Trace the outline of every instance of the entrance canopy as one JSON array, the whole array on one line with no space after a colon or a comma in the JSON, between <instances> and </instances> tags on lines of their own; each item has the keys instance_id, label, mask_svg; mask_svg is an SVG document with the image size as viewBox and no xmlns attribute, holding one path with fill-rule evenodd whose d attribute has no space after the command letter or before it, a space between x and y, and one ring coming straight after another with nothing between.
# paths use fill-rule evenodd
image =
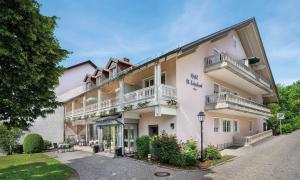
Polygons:
<instances>
[{"instance_id":1,"label":"entrance canopy","mask_svg":"<svg viewBox=\"0 0 300 180\"><path fill-rule=\"evenodd\" d=\"M122 123L121 119L121 115L116 115L112 116L109 116L100 118L97 120L96 121L96 125L106 126L111 125L117 125L122 124L121 121Z\"/></svg>"}]
</instances>

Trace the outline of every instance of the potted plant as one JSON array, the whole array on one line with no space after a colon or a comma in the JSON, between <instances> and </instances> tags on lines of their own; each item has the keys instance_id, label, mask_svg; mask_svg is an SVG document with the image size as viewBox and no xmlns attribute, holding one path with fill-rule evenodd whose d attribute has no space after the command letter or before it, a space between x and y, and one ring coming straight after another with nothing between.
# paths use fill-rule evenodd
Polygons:
<instances>
[{"instance_id":1,"label":"potted plant","mask_svg":"<svg viewBox=\"0 0 300 180\"><path fill-rule=\"evenodd\" d=\"M176 106L177 104L177 100L175 99L171 99L167 100L168 107L169 106Z\"/></svg>"},{"instance_id":2,"label":"potted plant","mask_svg":"<svg viewBox=\"0 0 300 180\"><path fill-rule=\"evenodd\" d=\"M150 102L148 101L143 101L145 102L141 102L137 104L138 109L139 108L143 108L147 107Z\"/></svg>"},{"instance_id":3,"label":"potted plant","mask_svg":"<svg viewBox=\"0 0 300 180\"><path fill-rule=\"evenodd\" d=\"M126 105L128 106L124 106L123 111L129 111L133 109L133 105Z\"/></svg>"}]
</instances>

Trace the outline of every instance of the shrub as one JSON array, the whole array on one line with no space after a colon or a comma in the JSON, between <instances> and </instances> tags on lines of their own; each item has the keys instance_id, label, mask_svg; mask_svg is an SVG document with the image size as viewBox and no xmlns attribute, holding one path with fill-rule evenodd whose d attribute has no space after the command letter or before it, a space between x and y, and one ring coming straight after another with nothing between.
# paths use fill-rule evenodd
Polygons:
<instances>
[{"instance_id":1,"label":"shrub","mask_svg":"<svg viewBox=\"0 0 300 180\"><path fill-rule=\"evenodd\" d=\"M291 133L293 130L293 126L291 124L287 123L288 124L282 124L282 133L284 134Z\"/></svg>"},{"instance_id":2,"label":"shrub","mask_svg":"<svg viewBox=\"0 0 300 180\"><path fill-rule=\"evenodd\" d=\"M43 144L44 150L47 150L51 148L52 146L52 142L47 140L44 140L44 146Z\"/></svg>"},{"instance_id":3,"label":"shrub","mask_svg":"<svg viewBox=\"0 0 300 180\"><path fill-rule=\"evenodd\" d=\"M143 136L136 138L137 153L140 159L141 158L146 158L148 155L150 151L150 137L148 136Z\"/></svg>"},{"instance_id":4,"label":"shrub","mask_svg":"<svg viewBox=\"0 0 300 180\"><path fill-rule=\"evenodd\" d=\"M197 163L198 153L196 141L192 140L189 140L184 144L183 149L183 155L185 162L186 165L193 165Z\"/></svg>"},{"instance_id":5,"label":"shrub","mask_svg":"<svg viewBox=\"0 0 300 180\"><path fill-rule=\"evenodd\" d=\"M204 149L205 159L214 160L221 159L221 155L219 151L216 147L210 146L208 146L208 147Z\"/></svg>"},{"instance_id":6,"label":"shrub","mask_svg":"<svg viewBox=\"0 0 300 180\"><path fill-rule=\"evenodd\" d=\"M14 153L21 154L23 153L23 145L21 144L19 144L15 146L13 150Z\"/></svg>"},{"instance_id":7,"label":"shrub","mask_svg":"<svg viewBox=\"0 0 300 180\"><path fill-rule=\"evenodd\" d=\"M151 142L153 154L156 159L160 162L164 163L168 163L178 165L180 160L182 159L181 154L180 147L178 143L177 144L177 140L176 136L171 135L167 135L164 131L162 134L163 135L153 137Z\"/></svg>"},{"instance_id":8,"label":"shrub","mask_svg":"<svg viewBox=\"0 0 300 180\"><path fill-rule=\"evenodd\" d=\"M292 121L293 129L294 130L300 129L300 116L296 116Z\"/></svg>"},{"instance_id":9,"label":"shrub","mask_svg":"<svg viewBox=\"0 0 300 180\"><path fill-rule=\"evenodd\" d=\"M40 135L36 134L29 134L25 137L23 145L23 149L25 153L35 153L42 152L44 144L43 138Z\"/></svg>"},{"instance_id":10,"label":"shrub","mask_svg":"<svg viewBox=\"0 0 300 180\"><path fill-rule=\"evenodd\" d=\"M12 128L8 129L5 125L1 124L0 125L0 150L3 152L7 153L7 155L11 155L16 147L19 139L22 134L22 130L17 128Z\"/></svg>"}]
</instances>

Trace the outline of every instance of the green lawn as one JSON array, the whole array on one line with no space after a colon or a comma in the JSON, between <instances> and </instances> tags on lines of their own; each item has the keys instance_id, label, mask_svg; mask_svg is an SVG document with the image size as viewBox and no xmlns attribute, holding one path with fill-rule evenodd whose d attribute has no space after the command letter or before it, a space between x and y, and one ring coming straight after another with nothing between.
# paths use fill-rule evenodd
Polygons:
<instances>
[{"instance_id":1,"label":"green lawn","mask_svg":"<svg viewBox=\"0 0 300 180\"><path fill-rule=\"evenodd\" d=\"M54 180L62 180L72 176L77 176L77 173L72 169L67 166L43 153L38 153L36 154L25 154L6 156L0 157L0 179L18 180L19 179L29 180L33 179Z\"/></svg>"}]
</instances>

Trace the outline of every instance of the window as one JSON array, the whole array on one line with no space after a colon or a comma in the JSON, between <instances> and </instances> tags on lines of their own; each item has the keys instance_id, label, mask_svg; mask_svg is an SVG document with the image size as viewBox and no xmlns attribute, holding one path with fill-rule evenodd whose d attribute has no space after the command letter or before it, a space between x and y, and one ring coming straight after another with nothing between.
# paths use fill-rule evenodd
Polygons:
<instances>
[{"instance_id":1,"label":"window","mask_svg":"<svg viewBox=\"0 0 300 180\"><path fill-rule=\"evenodd\" d=\"M149 136L158 136L158 125L149 125Z\"/></svg>"},{"instance_id":2,"label":"window","mask_svg":"<svg viewBox=\"0 0 300 180\"><path fill-rule=\"evenodd\" d=\"M219 94L219 85L218 84L214 84L214 94Z\"/></svg>"},{"instance_id":3,"label":"window","mask_svg":"<svg viewBox=\"0 0 300 180\"><path fill-rule=\"evenodd\" d=\"M237 46L237 39L234 35L233 37L233 43L232 44L235 49Z\"/></svg>"},{"instance_id":4,"label":"window","mask_svg":"<svg viewBox=\"0 0 300 180\"><path fill-rule=\"evenodd\" d=\"M146 87L144 88L149 87L154 85L154 77L153 76L144 80L144 87ZM166 82L166 73L162 73L161 76L161 84L165 84Z\"/></svg>"},{"instance_id":5,"label":"window","mask_svg":"<svg viewBox=\"0 0 300 180\"><path fill-rule=\"evenodd\" d=\"M165 84L166 78L166 77L165 73L162 73L161 78L161 84Z\"/></svg>"},{"instance_id":6,"label":"window","mask_svg":"<svg viewBox=\"0 0 300 180\"><path fill-rule=\"evenodd\" d=\"M219 132L219 118L214 118L214 132Z\"/></svg>"},{"instance_id":7,"label":"window","mask_svg":"<svg viewBox=\"0 0 300 180\"><path fill-rule=\"evenodd\" d=\"M252 126L252 121L250 121L249 124L249 131L251 132L253 127Z\"/></svg>"},{"instance_id":8,"label":"window","mask_svg":"<svg viewBox=\"0 0 300 180\"><path fill-rule=\"evenodd\" d=\"M238 121L234 121L234 132L238 132L238 128L239 130L238 125Z\"/></svg>"},{"instance_id":9,"label":"window","mask_svg":"<svg viewBox=\"0 0 300 180\"><path fill-rule=\"evenodd\" d=\"M231 121L229 120L223 120L223 132L231 132Z\"/></svg>"},{"instance_id":10,"label":"window","mask_svg":"<svg viewBox=\"0 0 300 180\"><path fill-rule=\"evenodd\" d=\"M113 68L112 71L112 76L113 78L117 76L117 68Z\"/></svg>"},{"instance_id":11,"label":"window","mask_svg":"<svg viewBox=\"0 0 300 180\"><path fill-rule=\"evenodd\" d=\"M154 85L154 79L152 78L150 79L148 79L144 80L144 85L145 89L147 87L149 87Z\"/></svg>"},{"instance_id":12,"label":"window","mask_svg":"<svg viewBox=\"0 0 300 180\"><path fill-rule=\"evenodd\" d=\"M220 54L220 52L217 48L213 48L212 50L212 54L215 55Z\"/></svg>"}]
</instances>

